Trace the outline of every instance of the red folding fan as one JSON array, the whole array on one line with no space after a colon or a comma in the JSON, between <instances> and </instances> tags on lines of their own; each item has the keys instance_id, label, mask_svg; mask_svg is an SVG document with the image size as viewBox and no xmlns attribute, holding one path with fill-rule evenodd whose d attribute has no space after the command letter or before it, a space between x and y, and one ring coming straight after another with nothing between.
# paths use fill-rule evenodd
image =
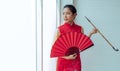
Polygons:
<instances>
[{"instance_id":1,"label":"red folding fan","mask_svg":"<svg viewBox=\"0 0 120 71\"><path fill-rule=\"evenodd\" d=\"M93 43L89 37L84 34L76 32L70 32L65 34L64 34L59 37L58 38L53 45L51 50L51 54L50 57L58 57L68 55L75 53L80 53L78 52L83 51L88 48L92 46L93 44Z\"/></svg>"}]
</instances>

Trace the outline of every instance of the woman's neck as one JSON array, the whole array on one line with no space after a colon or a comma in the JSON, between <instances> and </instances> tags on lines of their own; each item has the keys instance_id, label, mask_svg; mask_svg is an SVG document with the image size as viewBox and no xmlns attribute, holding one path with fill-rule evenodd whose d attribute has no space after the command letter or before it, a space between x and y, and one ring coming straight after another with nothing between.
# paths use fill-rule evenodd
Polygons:
<instances>
[{"instance_id":1,"label":"woman's neck","mask_svg":"<svg viewBox=\"0 0 120 71\"><path fill-rule=\"evenodd\" d=\"M71 25L73 25L74 21L70 22L65 22Z\"/></svg>"}]
</instances>

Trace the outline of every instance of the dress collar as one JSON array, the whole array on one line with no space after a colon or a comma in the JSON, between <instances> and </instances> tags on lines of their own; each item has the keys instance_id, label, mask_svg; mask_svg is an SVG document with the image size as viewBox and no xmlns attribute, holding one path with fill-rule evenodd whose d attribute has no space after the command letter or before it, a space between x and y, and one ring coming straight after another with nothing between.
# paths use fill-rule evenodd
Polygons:
<instances>
[{"instance_id":1,"label":"dress collar","mask_svg":"<svg viewBox=\"0 0 120 71\"><path fill-rule=\"evenodd\" d=\"M65 24L65 26L71 27L75 25L74 21L72 24L67 23L63 23Z\"/></svg>"}]
</instances>

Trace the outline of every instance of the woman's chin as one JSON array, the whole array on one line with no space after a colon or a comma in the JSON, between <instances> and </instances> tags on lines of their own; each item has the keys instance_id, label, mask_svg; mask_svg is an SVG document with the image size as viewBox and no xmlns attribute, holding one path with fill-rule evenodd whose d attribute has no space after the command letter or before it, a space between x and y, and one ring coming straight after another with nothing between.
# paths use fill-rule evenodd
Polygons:
<instances>
[{"instance_id":1,"label":"woman's chin","mask_svg":"<svg viewBox=\"0 0 120 71\"><path fill-rule=\"evenodd\" d=\"M65 21L65 23L70 23L70 24L74 22L72 21Z\"/></svg>"}]
</instances>

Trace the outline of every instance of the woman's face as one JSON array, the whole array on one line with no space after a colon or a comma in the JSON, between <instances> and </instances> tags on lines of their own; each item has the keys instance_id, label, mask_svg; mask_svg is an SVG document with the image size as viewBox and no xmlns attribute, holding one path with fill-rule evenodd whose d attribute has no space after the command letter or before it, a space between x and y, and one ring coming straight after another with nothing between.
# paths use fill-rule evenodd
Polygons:
<instances>
[{"instance_id":1,"label":"woman's face","mask_svg":"<svg viewBox=\"0 0 120 71\"><path fill-rule=\"evenodd\" d=\"M66 23L70 23L73 22L74 18L76 17L76 13L73 14L70 9L66 7L65 9L64 7L63 14L63 18Z\"/></svg>"}]
</instances>

